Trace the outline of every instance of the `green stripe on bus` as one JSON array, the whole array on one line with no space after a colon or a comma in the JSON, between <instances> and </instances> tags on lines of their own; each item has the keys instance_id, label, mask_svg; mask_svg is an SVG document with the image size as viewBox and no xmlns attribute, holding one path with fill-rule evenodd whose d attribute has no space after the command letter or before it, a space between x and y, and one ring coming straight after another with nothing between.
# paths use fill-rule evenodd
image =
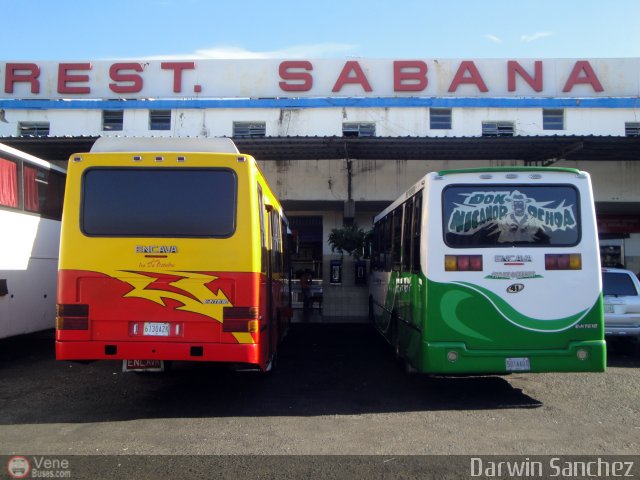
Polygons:
<instances>
[{"instance_id":1,"label":"green stripe on bus","mask_svg":"<svg viewBox=\"0 0 640 480\"><path fill-rule=\"evenodd\" d=\"M454 284L463 286L484 296L505 319L516 326L529 330L540 332L558 332L566 330L572 327L581 321L593 308L599 300L599 298L595 300L594 305L590 308L585 309L567 317L549 320L536 318L525 315L518 311L510 305L502 298L494 293L484 288L477 285L465 282L453 282Z\"/></svg>"}]
</instances>

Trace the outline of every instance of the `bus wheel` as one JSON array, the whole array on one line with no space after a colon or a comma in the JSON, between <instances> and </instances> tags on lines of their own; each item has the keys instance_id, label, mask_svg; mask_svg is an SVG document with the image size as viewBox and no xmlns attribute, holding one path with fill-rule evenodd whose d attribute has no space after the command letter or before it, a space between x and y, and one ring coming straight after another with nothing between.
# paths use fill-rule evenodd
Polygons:
<instances>
[{"instance_id":1,"label":"bus wheel","mask_svg":"<svg viewBox=\"0 0 640 480\"><path fill-rule=\"evenodd\" d=\"M262 373L267 375L272 374L276 367L277 363L277 351L270 359L267 363L265 369Z\"/></svg>"},{"instance_id":2,"label":"bus wheel","mask_svg":"<svg viewBox=\"0 0 640 480\"><path fill-rule=\"evenodd\" d=\"M409 374L410 375L418 373L420 371L414 367L406 360L404 360L404 365L405 373Z\"/></svg>"},{"instance_id":3,"label":"bus wheel","mask_svg":"<svg viewBox=\"0 0 640 480\"><path fill-rule=\"evenodd\" d=\"M394 348L395 356L398 361L402 361L401 351L400 349L399 332L397 315L394 310L391 315L391 338L392 344Z\"/></svg>"}]
</instances>

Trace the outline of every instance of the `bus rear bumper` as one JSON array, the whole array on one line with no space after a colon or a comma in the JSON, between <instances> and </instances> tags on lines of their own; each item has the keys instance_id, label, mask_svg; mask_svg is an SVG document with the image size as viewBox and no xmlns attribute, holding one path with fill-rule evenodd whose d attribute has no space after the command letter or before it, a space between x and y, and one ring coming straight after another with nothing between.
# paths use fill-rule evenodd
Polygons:
<instances>
[{"instance_id":1,"label":"bus rear bumper","mask_svg":"<svg viewBox=\"0 0 640 480\"><path fill-rule=\"evenodd\" d=\"M56 360L163 360L243 363L260 365L259 344L190 343L146 342L65 341L56 341Z\"/></svg>"},{"instance_id":2,"label":"bus rear bumper","mask_svg":"<svg viewBox=\"0 0 640 480\"><path fill-rule=\"evenodd\" d=\"M604 340L573 342L565 349L533 350L469 350L464 343L432 342L425 342L425 354L419 369L426 373L453 374L497 374L533 372L537 373L548 372L603 372L606 367L606 344Z\"/></svg>"}]
</instances>

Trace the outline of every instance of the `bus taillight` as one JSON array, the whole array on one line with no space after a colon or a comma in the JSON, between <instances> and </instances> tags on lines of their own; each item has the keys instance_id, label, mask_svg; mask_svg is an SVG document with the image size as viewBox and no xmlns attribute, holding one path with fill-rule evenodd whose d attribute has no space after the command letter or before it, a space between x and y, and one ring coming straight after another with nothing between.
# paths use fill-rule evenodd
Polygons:
<instances>
[{"instance_id":1,"label":"bus taillight","mask_svg":"<svg viewBox=\"0 0 640 480\"><path fill-rule=\"evenodd\" d=\"M85 304L57 304L56 309L56 330L88 330L88 326L89 306Z\"/></svg>"},{"instance_id":2,"label":"bus taillight","mask_svg":"<svg viewBox=\"0 0 640 480\"><path fill-rule=\"evenodd\" d=\"M545 270L582 270L582 265L581 254L545 254Z\"/></svg>"},{"instance_id":3,"label":"bus taillight","mask_svg":"<svg viewBox=\"0 0 640 480\"><path fill-rule=\"evenodd\" d=\"M242 332L257 333L259 330L258 315L258 307L225 307L223 313L223 332Z\"/></svg>"},{"instance_id":4,"label":"bus taillight","mask_svg":"<svg viewBox=\"0 0 640 480\"><path fill-rule=\"evenodd\" d=\"M445 255L445 271L483 271L483 264L482 255Z\"/></svg>"}]
</instances>

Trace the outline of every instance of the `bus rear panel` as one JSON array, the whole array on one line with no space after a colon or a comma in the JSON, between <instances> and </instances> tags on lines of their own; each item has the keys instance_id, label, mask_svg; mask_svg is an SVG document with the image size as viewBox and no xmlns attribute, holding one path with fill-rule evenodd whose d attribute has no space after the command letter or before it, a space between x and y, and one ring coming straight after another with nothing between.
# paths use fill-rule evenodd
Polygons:
<instances>
[{"instance_id":1,"label":"bus rear panel","mask_svg":"<svg viewBox=\"0 0 640 480\"><path fill-rule=\"evenodd\" d=\"M284 216L251 157L231 154L154 152L137 154L123 153L95 153L76 155L71 160L62 230L56 334L56 355L59 360L181 360L238 363L268 371L277 344L286 329L284 316L283 265L277 266L270 261L269 249L280 251L277 261L282 261Z\"/></svg>"},{"instance_id":2,"label":"bus rear panel","mask_svg":"<svg viewBox=\"0 0 640 480\"><path fill-rule=\"evenodd\" d=\"M475 171L446 171L427 175L408 204L406 199L391 206L388 213L402 213L403 230L397 235L402 247L399 265L389 265L387 297L374 308L376 325L408 363L421 371L446 374L572 371L604 371L606 359L596 223L589 175L578 170L510 168ZM416 211L406 206L416 203L415 196L421 197L420 218L405 218ZM421 234L416 235L416 224L421 224ZM413 254L414 258L406 261L401 256Z\"/></svg>"}]
</instances>

